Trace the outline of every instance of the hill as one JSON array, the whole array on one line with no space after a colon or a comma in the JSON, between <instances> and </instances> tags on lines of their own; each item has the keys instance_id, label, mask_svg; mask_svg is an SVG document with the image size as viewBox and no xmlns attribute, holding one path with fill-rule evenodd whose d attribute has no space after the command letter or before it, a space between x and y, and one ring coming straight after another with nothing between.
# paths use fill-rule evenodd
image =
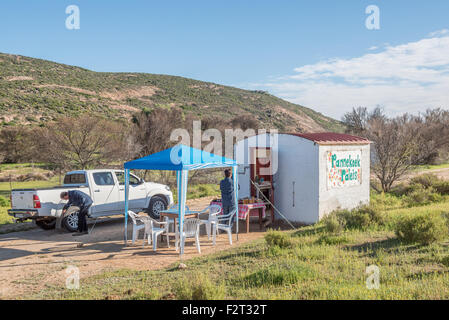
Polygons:
<instances>
[{"instance_id":1,"label":"hill","mask_svg":"<svg viewBox=\"0 0 449 320\"><path fill-rule=\"evenodd\" d=\"M135 113L144 109L180 107L186 112L201 117L208 115L231 118L240 115L253 115L266 128L276 127L280 130L309 132L326 131L342 131L341 123L312 110L286 101L262 91L251 91L174 76L138 73L110 73L96 72L85 69L27 57L0 53L0 125L35 124L53 120L62 115L73 116L86 112L117 119L128 119Z\"/></svg>"}]
</instances>

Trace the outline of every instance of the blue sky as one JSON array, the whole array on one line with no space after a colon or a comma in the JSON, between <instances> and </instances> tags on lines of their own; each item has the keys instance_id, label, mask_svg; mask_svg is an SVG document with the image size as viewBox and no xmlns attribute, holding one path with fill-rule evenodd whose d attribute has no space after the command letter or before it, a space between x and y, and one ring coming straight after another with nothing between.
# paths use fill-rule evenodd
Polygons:
<instances>
[{"instance_id":1,"label":"blue sky","mask_svg":"<svg viewBox=\"0 0 449 320\"><path fill-rule=\"evenodd\" d=\"M449 22L447 18L449 0L418 1L387 0L307 1L232 1L177 1L33 0L2 0L0 4L0 52L19 54L83 67L97 71L144 72L176 75L250 89L265 89L278 96L338 118L346 111L358 105L372 107L381 104L390 115L408 111L415 112L428 107L449 107L449 98L447 93L449 62L443 57L448 55ZM66 6L79 5L81 16L81 30L69 30L65 28ZM365 7L374 4L380 8L380 30L367 30ZM383 67L389 69L386 75L379 74ZM430 54L433 59L423 59ZM439 72L424 72L431 69Z\"/></svg>"}]
</instances>

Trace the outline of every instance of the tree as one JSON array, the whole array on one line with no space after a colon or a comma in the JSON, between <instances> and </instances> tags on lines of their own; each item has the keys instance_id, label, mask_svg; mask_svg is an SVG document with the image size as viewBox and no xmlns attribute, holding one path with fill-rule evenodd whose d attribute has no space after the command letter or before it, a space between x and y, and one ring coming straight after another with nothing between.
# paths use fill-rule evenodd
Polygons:
<instances>
[{"instance_id":1,"label":"tree","mask_svg":"<svg viewBox=\"0 0 449 320\"><path fill-rule=\"evenodd\" d=\"M133 124L130 136L130 140L138 147L136 150L136 156L143 157L166 149L176 144L176 142L170 141L170 136L172 131L177 128L184 128L186 119L181 110L177 108L167 109L158 108L150 111L145 110L138 114L134 115L132 122ZM175 184L176 179L172 172L168 171L160 171L158 174L158 180L163 183L172 186ZM146 169L142 178L146 179L148 174Z\"/></svg>"},{"instance_id":2,"label":"tree","mask_svg":"<svg viewBox=\"0 0 449 320\"><path fill-rule=\"evenodd\" d=\"M389 192L395 182L406 174L413 164L413 157L417 155L419 150L418 129L416 126L410 125L409 115L405 115L394 119L388 119L384 117L369 119L365 137L369 139L373 142L372 169L374 173L379 180L383 191Z\"/></svg>"},{"instance_id":3,"label":"tree","mask_svg":"<svg viewBox=\"0 0 449 320\"><path fill-rule=\"evenodd\" d=\"M85 169L110 164L116 161L128 159L134 154L132 143L128 138L128 130L123 124L116 122L86 115L78 118L61 118L45 127L38 130L36 135L38 147L38 151L35 156L41 160L55 165L61 169L74 168Z\"/></svg>"},{"instance_id":4,"label":"tree","mask_svg":"<svg viewBox=\"0 0 449 320\"><path fill-rule=\"evenodd\" d=\"M31 140L31 134L30 130L24 127L8 127L0 130L0 155L3 163L14 163L23 162L29 160L33 146L33 142Z\"/></svg>"},{"instance_id":5,"label":"tree","mask_svg":"<svg viewBox=\"0 0 449 320\"><path fill-rule=\"evenodd\" d=\"M394 118L388 118L380 108L375 108L372 112L368 112L366 108L360 108L344 115L343 120L348 126L347 132L360 135L372 141L372 154L371 158L372 166L372 170L380 182L383 191L388 192L396 181L405 175L414 164L422 160L428 153L423 152L426 141L426 125L421 123L420 117L412 116L407 114Z\"/></svg>"},{"instance_id":6,"label":"tree","mask_svg":"<svg viewBox=\"0 0 449 320\"><path fill-rule=\"evenodd\" d=\"M449 111L438 109L428 110L414 118L415 125L419 127L419 146L420 146L418 154L414 157L413 162L415 164L433 164L443 157L449 148Z\"/></svg>"},{"instance_id":7,"label":"tree","mask_svg":"<svg viewBox=\"0 0 449 320\"><path fill-rule=\"evenodd\" d=\"M369 113L367 109L363 107L354 108L351 112L346 113L342 118L342 122L346 125L346 132L354 134L364 134L366 130L367 123L369 118Z\"/></svg>"},{"instance_id":8,"label":"tree","mask_svg":"<svg viewBox=\"0 0 449 320\"><path fill-rule=\"evenodd\" d=\"M185 118L180 109L174 108L169 110L160 108L149 111L144 111L134 116L133 121L133 125L131 134L133 142L139 145L138 156L144 156L161 151L175 144L176 143L170 141L170 133L176 128L182 128L184 123Z\"/></svg>"}]
</instances>

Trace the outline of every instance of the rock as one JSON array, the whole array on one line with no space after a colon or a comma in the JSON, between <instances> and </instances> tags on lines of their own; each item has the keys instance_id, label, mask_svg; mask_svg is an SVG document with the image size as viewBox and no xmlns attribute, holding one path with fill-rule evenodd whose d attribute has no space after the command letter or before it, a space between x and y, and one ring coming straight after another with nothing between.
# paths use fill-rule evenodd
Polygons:
<instances>
[{"instance_id":1,"label":"rock","mask_svg":"<svg viewBox=\"0 0 449 320\"><path fill-rule=\"evenodd\" d=\"M182 269L181 270L188 268L187 267L184 263L180 263L178 267L178 269Z\"/></svg>"}]
</instances>

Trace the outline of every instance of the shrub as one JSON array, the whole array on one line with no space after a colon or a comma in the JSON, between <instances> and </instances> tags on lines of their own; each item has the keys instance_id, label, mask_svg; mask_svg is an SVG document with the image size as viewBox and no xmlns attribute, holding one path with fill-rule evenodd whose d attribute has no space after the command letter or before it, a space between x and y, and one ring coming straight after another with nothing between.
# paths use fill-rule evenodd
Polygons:
<instances>
[{"instance_id":1,"label":"shrub","mask_svg":"<svg viewBox=\"0 0 449 320\"><path fill-rule=\"evenodd\" d=\"M274 247L276 246L280 248L287 248L292 246L292 242L290 236L287 234L280 231L269 230L266 234L264 238L266 242L269 247Z\"/></svg>"},{"instance_id":2,"label":"shrub","mask_svg":"<svg viewBox=\"0 0 449 320\"><path fill-rule=\"evenodd\" d=\"M434 187L437 192L442 195L449 195L449 181L441 181L441 182L435 185Z\"/></svg>"},{"instance_id":3,"label":"shrub","mask_svg":"<svg viewBox=\"0 0 449 320\"><path fill-rule=\"evenodd\" d=\"M390 193L397 197L400 197L405 195L412 191L413 188L408 184L401 183L392 188Z\"/></svg>"},{"instance_id":4,"label":"shrub","mask_svg":"<svg viewBox=\"0 0 449 320\"><path fill-rule=\"evenodd\" d=\"M249 275L244 278L248 286L253 287L261 287L266 286L268 287L272 285L276 286L293 284L305 278L310 278L313 274L312 270L304 266L296 264L282 263L284 264L280 264L272 265L266 268L257 271Z\"/></svg>"},{"instance_id":5,"label":"shrub","mask_svg":"<svg viewBox=\"0 0 449 320\"><path fill-rule=\"evenodd\" d=\"M433 187L426 188L421 185L414 185L414 190L407 195L403 199L404 203L409 207L425 205L435 202L439 202L442 200L442 196L440 194L436 193Z\"/></svg>"},{"instance_id":6,"label":"shrub","mask_svg":"<svg viewBox=\"0 0 449 320\"><path fill-rule=\"evenodd\" d=\"M395 227L395 233L400 240L407 243L417 243L426 245L438 241L442 240L448 236L448 230L446 220L441 214L418 215L405 218L397 223Z\"/></svg>"},{"instance_id":7,"label":"shrub","mask_svg":"<svg viewBox=\"0 0 449 320\"><path fill-rule=\"evenodd\" d=\"M402 199L393 194L387 193L381 192L383 193L376 194L371 196L371 206L376 208L381 207L381 208L390 207L401 207L402 205Z\"/></svg>"},{"instance_id":8,"label":"shrub","mask_svg":"<svg viewBox=\"0 0 449 320\"><path fill-rule=\"evenodd\" d=\"M10 206L10 202L9 199L4 198L6 197L0 196L0 207L8 207Z\"/></svg>"},{"instance_id":9,"label":"shrub","mask_svg":"<svg viewBox=\"0 0 449 320\"><path fill-rule=\"evenodd\" d=\"M411 185L415 185L415 184L423 186L424 188L428 188L433 187L442 181L435 175L433 174L423 174L412 178L410 183Z\"/></svg>"},{"instance_id":10,"label":"shrub","mask_svg":"<svg viewBox=\"0 0 449 320\"><path fill-rule=\"evenodd\" d=\"M381 212L370 206L362 206L351 211L345 210L346 211L341 211L336 215L341 215L342 219L345 221L345 225L347 229L359 229L364 230L368 228L384 224L384 218Z\"/></svg>"},{"instance_id":11,"label":"shrub","mask_svg":"<svg viewBox=\"0 0 449 320\"><path fill-rule=\"evenodd\" d=\"M192 277L188 279L184 279L177 283L174 287L174 292L177 299L182 300L220 300L224 299L225 295L225 288L223 284L215 283L206 278L201 278L198 276L196 277Z\"/></svg>"},{"instance_id":12,"label":"shrub","mask_svg":"<svg viewBox=\"0 0 449 320\"><path fill-rule=\"evenodd\" d=\"M325 234L320 236L317 241L318 244L335 245L344 244L349 242L349 239L344 235L331 235Z\"/></svg>"},{"instance_id":13,"label":"shrub","mask_svg":"<svg viewBox=\"0 0 449 320\"><path fill-rule=\"evenodd\" d=\"M345 222L341 217L340 215L337 215L337 212L333 212L322 219L322 223L326 232L330 233L335 234L341 233L345 228Z\"/></svg>"},{"instance_id":14,"label":"shrub","mask_svg":"<svg viewBox=\"0 0 449 320\"><path fill-rule=\"evenodd\" d=\"M444 266L449 267L449 256L444 256L446 257L441 258L440 262L444 265Z\"/></svg>"}]
</instances>

